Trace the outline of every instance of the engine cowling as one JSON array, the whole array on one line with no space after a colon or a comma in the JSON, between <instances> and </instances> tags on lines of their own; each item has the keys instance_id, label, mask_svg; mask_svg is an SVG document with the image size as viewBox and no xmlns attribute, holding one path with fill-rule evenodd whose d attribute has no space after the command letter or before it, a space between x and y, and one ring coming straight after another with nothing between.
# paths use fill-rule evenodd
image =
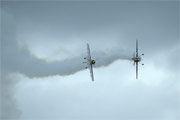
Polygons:
<instances>
[{"instance_id":1,"label":"engine cowling","mask_svg":"<svg viewBox=\"0 0 180 120\"><path fill-rule=\"evenodd\" d=\"M95 64L95 60L93 60L92 59L91 64Z\"/></svg>"}]
</instances>

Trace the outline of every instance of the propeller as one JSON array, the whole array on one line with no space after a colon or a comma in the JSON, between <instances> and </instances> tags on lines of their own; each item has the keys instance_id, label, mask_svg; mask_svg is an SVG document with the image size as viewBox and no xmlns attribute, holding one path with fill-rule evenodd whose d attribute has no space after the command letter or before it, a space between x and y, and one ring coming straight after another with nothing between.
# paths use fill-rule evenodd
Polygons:
<instances>
[{"instance_id":1,"label":"propeller","mask_svg":"<svg viewBox=\"0 0 180 120\"><path fill-rule=\"evenodd\" d=\"M144 65L144 63L139 63L142 65Z\"/></svg>"},{"instance_id":2,"label":"propeller","mask_svg":"<svg viewBox=\"0 0 180 120\"><path fill-rule=\"evenodd\" d=\"M144 63L141 63L141 65L144 65ZM144 56L143 52L141 55Z\"/></svg>"}]
</instances>

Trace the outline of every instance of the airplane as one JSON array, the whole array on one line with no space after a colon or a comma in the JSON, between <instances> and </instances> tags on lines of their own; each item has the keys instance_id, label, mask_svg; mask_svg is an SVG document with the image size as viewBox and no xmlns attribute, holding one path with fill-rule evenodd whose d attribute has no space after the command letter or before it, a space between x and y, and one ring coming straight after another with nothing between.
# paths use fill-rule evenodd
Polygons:
<instances>
[{"instance_id":1,"label":"airplane","mask_svg":"<svg viewBox=\"0 0 180 120\"><path fill-rule=\"evenodd\" d=\"M138 79L138 63L141 62L142 59L141 56L138 55L138 40L136 40L136 54L134 54L132 59L134 62L134 66L136 63L136 79ZM143 56L145 54L140 54ZM140 65L145 65L143 63Z\"/></svg>"},{"instance_id":2,"label":"airplane","mask_svg":"<svg viewBox=\"0 0 180 120\"><path fill-rule=\"evenodd\" d=\"M86 67L86 69L89 68L90 69L90 73L92 81L94 81L93 69L93 65L95 65L95 60L92 59L91 56L89 44L87 42L87 52L88 56L83 59L86 59L88 61L82 63L87 63L88 67Z\"/></svg>"}]
</instances>

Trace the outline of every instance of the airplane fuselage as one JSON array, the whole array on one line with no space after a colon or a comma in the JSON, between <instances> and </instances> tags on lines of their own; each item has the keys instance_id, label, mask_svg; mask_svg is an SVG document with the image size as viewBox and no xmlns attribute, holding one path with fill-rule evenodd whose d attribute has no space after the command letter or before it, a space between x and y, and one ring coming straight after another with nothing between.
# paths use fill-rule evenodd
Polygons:
<instances>
[{"instance_id":1,"label":"airplane fuselage","mask_svg":"<svg viewBox=\"0 0 180 120\"><path fill-rule=\"evenodd\" d=\"M135 57L131 59L135 62L137 62L141 61L141 58L137 57Z\"/></svg>"}]
</instances>

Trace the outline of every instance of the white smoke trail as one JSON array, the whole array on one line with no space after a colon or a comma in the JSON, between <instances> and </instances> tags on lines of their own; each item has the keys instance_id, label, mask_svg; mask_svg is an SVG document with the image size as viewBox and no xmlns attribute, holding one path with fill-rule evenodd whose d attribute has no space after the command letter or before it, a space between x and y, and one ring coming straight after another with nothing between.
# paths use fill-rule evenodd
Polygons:
<instances>
[{"instance_id":1,"label":"white smoke trail","mask_svg":"<svg viewBox=\"0 0 180 120\"><path fill-rule=\"evenodd\" d=\"M20 117L20 113L21 113L16 104L16 101L14 97L15 87L16 89L16 83L19 81L15 78L12 78L11 75L13 73L20 73L25 75L29 77L43 77L57 75L69 75L85 69L85 65L81 63L85 60L82 58L86 57L82 55L73 58L60 61L50 62L44 61L46 60L39 59L29 53L29 51L18 48L16 41L15 28L15 23L11 20L13 20L12 16L8 15L7 13L1 12L3 17L2 22L2 26L1 53L1 66L0 93L1 101L0 105L1 111L0 110L1 115L0 117L2 120L11 119L17 119ZM99 58L99 59L96 63L96 67L106 66L119 59L128 60L132 59L131 58L130 54L123 50L119 49L112 49L112 50L97 52L92 52L92 56L94 59ZM84 51L85 53L88 51Z\"/></svg>"},{"instance_id":2,"label":"white smoke trail","mask_svg":"<svg viewBox=\"0 0 180 120\"><path fill-rule=\"evenodd\" d=\"M35 58L35 57L30 55L27 51L13 51L13 54L11 55L4 55L2 59L2 68L7 71L12 72L17 72L25 75L29 77L43 77L57 75L68 75L73 74L84 69L86 67L82 64L84 56L78 56L73 58L62 60L63 61L48 62L44 60ZM129 60L131 59L130 56L126 55L128 53L121 50L115 49L108 52L95 52L92 54L94 57L94 59L99 58L99 59L96 63L96 67L106 66L119 59L125 60Z\"/></svg>"}]
</instances>

